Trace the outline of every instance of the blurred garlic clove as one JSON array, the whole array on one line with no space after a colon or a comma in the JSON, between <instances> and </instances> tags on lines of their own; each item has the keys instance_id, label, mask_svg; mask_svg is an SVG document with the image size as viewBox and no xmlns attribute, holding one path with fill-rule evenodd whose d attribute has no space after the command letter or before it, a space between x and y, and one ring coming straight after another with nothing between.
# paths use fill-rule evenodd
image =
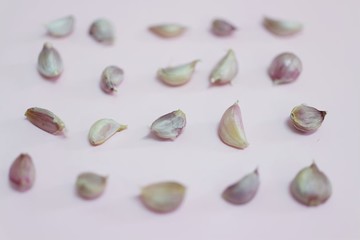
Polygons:
<instances>
[{"instance_id":1,"label":"blurred garlic clove","mask_svg":"<svg viewBox=\"0 0 360 240\"><path fill-rule=\"evenodd\" d=\"M183 129L186 125L186 117L184 113L180 110L177 110L170 113L164 115L155 120L152 124L150 130L158 137L164 139L169 139L174 140L179 136Z\"/></svg>"},{"instance_id":2,"label":"blurred garlic clove","mask_svg":"<svg viewBox=\"0 0 360 240\"><path fill-rule=\"evenodd\" d=\"M13 187L17 190L23 192L28 190L31 189L35 181L35 173L36 175L35 168L33 162L31 158L28 154L20 154L11 165L9 173L9 179Z\"/></svg>"},{"instance_id":3,"label":"blurred garlic clove","mask_svg":"<svg viewBox=\"0 0 360 240\"><path fill-rule=\"evenodd\" d=\"M226 21L221 19L215 19L212 23L212 27L211 29L213 33L214 34L221 37L229 36L233 34L233 32L237 30L237 28L233 25Z\"/></svg>"},{"instance_id":4,"label":"blurred garlic clove","mask_svg":"<svg viewBox=\"0 0 360 240\"><path fill-rule=\"evenodd\" d=\"M39 55L38 58L38 62L37 67L39 72L43 77L48 78L56 78L60 76L63 71L63 64L62 59L58 51L51 44L47 42L43 46L42 50Z\"/></svg>"},{"instance_id":5,"label":"blurred garlic clove","mask_svg":"<svg viewBox=\"0 0 360 240\"><path fill-rule=\"evenodd\" d=\"M123 125L111 119L101 119L97 121L91 126L91 127L89 131L89 136L88 134L89 142L94 146L102 144L116 133L121 131L127 129L127 125Z\"/></svg>"},{"instance_id":6,"label":"blurred garlic clove","mask_svg":"<svg viewBox=\"0 0 360 240\"><path fill-rule=\"evenodd\" d=\"M288 36L293 35L300 32L302 30L303 26L301 23L293 21L289 21L273 19L271 18L265 17L263 21L263 24L265 28L273 34L279 36Z\"/></svg>"},{"instance_id":7,"label":"blurred garlic clove","mask_svg":"<svg viewBox=\"0 0 360 240\"><path fill-rule=\"evenodd\" d=\"M32 108L27 109L25 115L30 122L34 125L43 130L47 132L55 135L62 134L65 132L65 125L63 121L60 118L50 111L46 109L36 107L32 107Z\"/></svg>"},{"instance_id":8,"label":"blurred garlic clove","mask_svg":"<svg viewBox=\"0 0 360 240\"><path fill-rule=\"evenodd\" d=\"M292 53L287 52L285 53L280 54L274 58L270 66L268 71L269 75L274 83L277 84L282 84L294 82L296 80L297 80L302 71L302 63L300 59L296 55Z\"/></svg>"},{"instance_id":9,"label":"blurred garlic clove","mask_svg":"<svg viewBox=\"0 0 360 240\"><path fill-rule=\"evenodd\" d=\"M210 78L210 82L211 84L220 85L226 84L232 82L236 76L238 72L238 65L234 51L230 49L224 57L220 60L211 73Z\"/></svg>"},{"instance_id":10,"label":"blurred garlic clove","mask_svg":"<svg viewBox=\"0 0 360 240\"><path fill-rule=\"evenodd\" d=\"M74 16L70 15L62 18L58 19L57 19L47 24L46 27L48 34L49 35L55 37L60 37L58 38L64 37L69 35L73 32L75 20Z\"/></svg>"},{"instance_id":11,"label":"blurred garlic clove","mask_svg":"<svg viewBox=\"0 0 360 240\"><path fill-rule=\"evenodd\" d=\"M124 73L122 69L118 67L114 66L107 66L103 71L101 77L101 81L100 85L102 90L106 93L111 94L117 92L118 88L118 87L122 82L124 79Z\"/></svg>"},{"instance_id":12,"label":"blurred garlic clove","mask_svg":"<svg viewBox=\"0 0 360 240\"><path fill-rule=\"evenodd\" d=\"M306 133L311 133L317 130L321 125L327 113L326 111L321 111L313 107L307 106L303 104L293 108L293 109L290 116L293 126L300 131Z\"/></svg>"},{"instance_id":13,"label":"blurred garlic clove","mask_svg":"<svg viewBox=\"0 0 360 240\"><path fill-rule=\"evenodd\" d=\"M159 69L157 73L158 78L166 84L172 86L179 86L189 82L195 70L196 64L200 61L198 60L193 60L195 61L181 65L173 67L170 67Z\"/></svg>"},{"instance_id":14,"label":"blurred garlic clove","mask_svg":"<svg viewBox=\"0 0 360 240\"><path fill-rule=\"evenodd\" d=\"M248 203L250 201L254 198L258 190L260 184L258 170L256 169L255 171L245 176L237 182L231 185L225 189L222 195L223 199L230 203L237 205Z\"/></svg>"},{"instance_id":15,"label":"blurred garlic clove","mask_svg":"<svg viewBox=\"0 0 360 240\"><path fill-rule=\"evenodd\" d=\"M332 187L330 182L328 178L324 173L320 171L314 162L311 166L303 168L295 177L292 182L290 186L290 190L293 197L299 202L307 206L317 206L324 203L328 200L332 193Z\"/></svg>"},{"instance_id":16,"label":"blurred garlic clove","mask_svg":"<svg viewBox=\"0 0 360 240\"><path fill-rule=\"evenodd\" d=\"M233 147L241 149L247 148L249 144L245 135L240 108L237 101L236 103L229 107L224 113L222 117L220 122L218 131L220 139L226 144Z\"/></svg>"},{"instance_id":17,"label":"blurred garlic clove","mask_svg":"<svg viewBox=\"0 0 360 240\"><path fill-rule=\"evenodd\" d=\"M186 30L186 27L183 26L178 24L160 24L162 25L157 25L149 27L149 30L156 35L163 38L173 38L178 37L183 34Z\"/></svg>"},{"instance_id":18,"label":"blurred garlic clove","mask_svg":"<svg viewBox=\"0 0 360 240\"><path fill-rule=\"evenodd\" d=\"M88 172L80 174L77 178L76 183L76 189L79 196L85 199L91 200L100 197L103 193L106 187L107 181L107 177L104 177L94 173Z\"/></svg>"},{"instance_id":19,"label":"blurred garlic clove","mask_svg":"<svg viewBox=\"0 0 360 240\"><path fill-rule=\"evenodd\" d=\"M106 19L97 19L91 24L89 32L90 36L91 36L97 41L106 45L112 45L115 39L115 35L113 25Z\"/></svg>"},{"instance_id":20,"label":"blurred garlic clove","mask_svg":"<svg viewBox=\"0 0 360 240\"><path fill-rule=\"evenodd\" d=\"M171 212L175 210L180 206L183 201L185 195L186 189L182 184L175 182L160 182L143 187L140 195L140 199L144 206L150 210L157 213L167 213Z\"/></svg>"}]
</instances>

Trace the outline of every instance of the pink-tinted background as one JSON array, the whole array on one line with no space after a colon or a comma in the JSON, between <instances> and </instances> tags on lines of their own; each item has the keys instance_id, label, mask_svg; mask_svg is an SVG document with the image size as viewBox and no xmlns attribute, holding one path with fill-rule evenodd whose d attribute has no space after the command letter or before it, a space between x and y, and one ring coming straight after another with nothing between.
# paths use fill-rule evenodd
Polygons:
<instances>
[{"instance_id":1,"label":"pink-tinted background","mask_svg":"<svg viewBox=\"0 0 360 240\"><path fill-rule=\"evenodd\" d=\"M45 239L57 240L70 239L140 239L174 240L195 239L218 240L253 239L298 239L351 240L360 239L360 173L360 110L359 51L360 3L356 0L308 0L300 1L278 0L255 0L251 1L229 0L184 0L174 1L156 0L142 1L96 0L92 1L2 0L0 4L0 79L1 143L0 159L0 240ZM289 182L301 168L310 165L313 160L328 175L333 185L333 195L326 204L315 208L304 207L293 200L288 191ZM136 198L141 186L163 180L176 180L188 186L186 198L180 209L172 214L163 215L153 214L142 207ZM216 130L222 113L238 99L250 147L240 151L225 145L218 138ZM294 52L303 60L304 70L299 80L291 85L273 86L265 71L273 57L284 51ZM261 184L257 197L245 206L233 206L223 201L220 196L222 189L259 166ZM328 112L322 127L313 135L300 135L287 126L287 119L292 108L302 102ZM187 114L188 124L183 134L173 142L158 141L148 136L150 124L159 116L179 108ZM37 179L34 188L27 193L17 193L8 184L8 170L13 160L22 152L30 153L36 165ZM67 138L53 136L31 125L23 116L26 109L34 106L46 108L61 116L68 128ZM49 41L61 52L66 70L55 84L40 77L36 70L37 57L45 41ZM209 87L208 76L212 68L230 47L235 50L238 58L240 71L233 86ZM76 196L74 189L75 177L84 170L110 176L105 195L95 201L84 201ZM157 68L188 62L195 59L201 59L191 82L182 87L172 88L162 84L154 78ZM112 118L130 127L99 147L91 147L87 140L90 124L101 118ZM302 21L305 26L303 33L291 38L276 38L261 27L263 15ZM86 34L92 21L105 16L115 24L117 38L114 47L101 46ZM117 96L106 96L99 88L99 77L105 66L114 64L123 68L126 76ZM53 39L45 35L44 23L68 14L74 14L76 18L75 32L66 39ZM189 27L188 32L178 40L161 40L146 30L149 25L164 22L178 22ZM209 31L210 21L216 17L226 18L240 28L232 38L221 39L214 37Z\"/></svg>"}]
</instances>

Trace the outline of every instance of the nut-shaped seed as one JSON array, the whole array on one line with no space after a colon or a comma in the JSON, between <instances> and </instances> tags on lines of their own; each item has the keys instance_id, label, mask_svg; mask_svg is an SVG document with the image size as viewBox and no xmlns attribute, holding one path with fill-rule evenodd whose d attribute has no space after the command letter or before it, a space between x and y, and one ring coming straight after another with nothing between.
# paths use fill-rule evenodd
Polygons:
<instances>
[{"instance_id":1,"label":"nut-shaped seed","mask_svg":"<svg viewBox=\"0 0 360 240\"><path fill-rule=\"evenodd\" d=\"M270 77L275 84L284 84L293 82L297 80L300 75L302 71L302 63L300 59L295 54L287 52L280 54L274 58L269 68L268 73Z\"/></svg>"},{"instance_id":2,"label":"nut-shaped seed","mask_svg":"<svg viewBox=\"0 0 360 240\"><path fill-rule=\"evenodd\" d=\"M74 16L70 15L59 19L57 19L51 22L46 25L47 31L50 36L57 37L63 37L67 36L73 32L75 19Z\"/></svg>"},{"instance_id":3,"label":"nut-shaped seed","mask_svg":"<svg viewBox=\"0 0 360 240\"><path fill-rule=\"evenodd\" d=\"M96 19L91 25L89 31L90 36L95 40L101 43L107 45L112 45L115 39L115 32L112 24L106 19Z\"/></svg>"},{"instance_id":4,"label":"nut-shaped seed","mask_svg":"<svg viewBox=\"0 0 360 240\"><path fill-rule=\"evenodd\" d=\"M164 139L169 139L173 140L179 136L183 129L186 125L186 117L184 113L180 110L177 110L170 113L164 115L155 120L152 124L150 130L158 137Z\"/></svg>"},{"instance_id":5,"label":"nut-shaped seed","mask_svg":"<svg viewBox=\"0 0 360 240\"><path fill-rule=\"evenodd\" d=\"M77 178L76 185L76 189L79 196L85 199L92 200L90 199L95 199L101 196L103 193L106 187L107 181L107 177L104 177L94 173L88 172L80 174Z\"/></svg>"},{"instance_id":6,"label":"nut-shaped seed","mask_svg":"<svg viewBox=\"0 0 360 240\"><path fill-rule=\"evenodd\" d=\"M306 133L311 133L317 130L321 125L327 113L326 111L321 111L313 107L307 106L302 104L293 108L290 117L294 127L300 131Z\"/></svg>"},{"instance_id":7,"label":"nut-shaped seed","mask_svg":"<svg viewBox=\"0 0 360 240\"><path fill-rule=\"evenodd\" d=\"M49 133L57 135L59 134L63 134L65 130L65 125L63 121L53 113L51 111L41 108L36 107L32 107L32 108L27 109L25 115L30 122L34 125L43 130Z\"/></svg>"},{"instance_id":8,"label":"nut-shaped seed","mask_svg":"<svg viewBox=\"0 0 360 240\"><path fill-rule=\"evenodd\" d=\"M102 90L106 93L111 94L117 92L118 88L118 87L122 82L124 79L124 73L122 69L118 67L114 66L107 66L103 71L101 77L101 81L100 85Z\"/></svg>"},{"instance_id":9,"label":"nut-shaped seed","mask_svg":"<svg viewBox=\"0 0 360 240\"><path fill-rule=\"evenodd\" d=\"M110 119L101 119L97 121L96 121L91 127L89 131L89 136L88 134L89 142L94 146L102 144L116 133L121 131L127 129L127 125L124 125L120 124L114 120Z\"/></svg>"},{"instance_id":10,"label":"nut-shaped seed","mask_svg":"<svg viewBox=\"0 0 360 240\"><path fill-rule=\"evenodd\" d=\"M31 189L34 183L35 179L35 173L36 175L35 168L33 162L31 158L28 154L20 154L11 165L9 173L9 179L11 183L14 188L15 189L22 192Z\"/></svg>"},{"instance_id":11,"label":"nut-shaped seed","mask_svg":"<svg viewBox=\"0 0 360 240\"><path fill-rule=\"evenodd\" d=\"M62 74L63 70L63 64L62 59L58 51L48 42L43 45L42 51L39 53L38 60L37 68L39 72L43 77L51 79L57 78Z\"/></svg>"}]
</instances>

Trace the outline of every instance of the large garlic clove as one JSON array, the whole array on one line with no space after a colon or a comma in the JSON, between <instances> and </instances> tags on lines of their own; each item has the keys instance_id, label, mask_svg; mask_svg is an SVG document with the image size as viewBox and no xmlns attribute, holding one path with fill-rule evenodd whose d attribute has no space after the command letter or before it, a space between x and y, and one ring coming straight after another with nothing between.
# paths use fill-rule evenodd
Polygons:
<instances>
[{"instance_id":1,"label":"large garlic clove","mask_svg":"<svg viewBox=\"0 0 360 240\"><path fill-rule=\"evenodd\" d=\"M218 63L213 70L210 75L210 82L211 84L220 85L230 83L233 81L236 76L238 72L238 65L234 51L230 49L227 53Z\"/></svg>"},{"instance_id":2,"label":"large garlic clove","mask_svg":"<svg viewBox=\"0 0 360 240\"><path fill-rule=\"evenodd\" d=\"M124 79L124 73L122 69L118 67L114 66L107 66L103 71L101 77L101 81L100 85L102 90L106 93L111 94L117 92L118 87L122 82Z\"/></svg>"},{"instance_id":3,"label":"large garlic clove","mask_svg":"<svg viewBox=\"0 0 360 240\"><path fill-rule=\"evenodd\" d=\"M102 144L116 133L128 128L127 127L126 125L119 124L119 123L111 119L101 119L97 121L91 126L91 127L89 131L89 136L88 134L89 142L94 146Z\"/></svg>"},{"instance_id":4,"label":"large garlic clove","mask_svg":"<svg viewBox=\"0 0 360 240\"><path fill-rule=\"evenodd\" d=\"M263 21L263 24L265 28L273 34L279 36L288 36L293 35L301 31L303 27L301 23L293 21L281 20L265 17Z\"/></svg>"},{"instance_id":5,"label":"large garlic clove","mask_svg":"<svg viewBox=\"0 0 360 240\"><path fill-rule=\"evenodd\" d=\"M311 133L317 130L321 125L327 113L326 111L321 111L313 107L307 106L303 104L293 108L290 117L294 127L300 131L306 133Z\"/></svg>"},{"instance_id":6,"label":"large garlic clove","mask_svg":"<svg viewBox=\"0 0 360 240\"><path fill-rule=\"evenodd\" d=\"M175 182L160 182L143 187L140 195L140 199L146 208L154 212L161 213L167 213L171 212L175 210L180 206L183 201L185 194L186 188L182 184Z\"/></svg>"},{"instance_id":7,"label":"large garlic clove","mask_svg":"<svg viewBox=\"0 0 360 240\"><path fill-rule=\"evenodd\" d=\"M236 32L237 28L235 26L224 20L220 19L216 19L212 22L212 26L211 30L213 33L214 34L221 37L224 37L232 35L235 30Z\"/></svg>"},{"instance_id":8,"label":"large garlic clove","mask_svg":"<svg viewBox=\"0 0 360 240\"><path fill-rule=\"evenodd\" d=\"M156 35L163 38L173 38L181 36L186 30L186 27L183 26L178 24L160 24L162 25L157 25L149 27L149 30Z\"/></svg>"},{"instance_id":9,"label":"large garlic clove","mask_svg":"<svg viewBox=\"0 0 360 240\"><path fill-rule=\"evenodd\" d=\"M65 130L65 125L63 121L60 118L50 111L46 109L35 107L27 109L25 115L30 122L34 125L43 130L49 133L57 135L59 134L63 134Z\"/></svg>"},{"instance_id":10,"label":"large garlic clove","mask_svg":"<svg viewBox=\"0 0 360 240\"><path fill-rule=\"evenodd\" d=\"M43 48L38 57L38 61L37 68L40 74L46 78L56 78L60 76L63 71L63 64L62 59L59 53L51 44L47 42L43 46Z\"/></svg>"},{"instance_id":11,"label":"large garlic clove","mask_svg":"<svg viewBox=\"0 0 360 240\"><path fill-rule=\"evenodd\" d=\"M112 24L106 19L96 19L91 25L89 31L90 36L92 36L94 40L95 40L106 45L112 45L115 39L115 32Z\"/></svg>"},{"instance_id":12,"label":"large garlic clove","mask_svg":"<svg viewBox=\"0 0 360 240\"><path fill-rule=\"evenodd\" d=\"M35 173L36 175L35 168L33 162L31 158L28 154L20 154L11 165L9 173L9 179L11 183L14 188L15 189L22 192L31 189L35 181Z\"/></svg>"},{"instance_id":13,"label":"large garlic clove","mask_svg":"<svg viewBox=\"0 0 360 240\"><path fill-rule=\"evenodd\" d=\"M276 56L273 60L270 66L268 71L269 75L275 84L282 84L294 82L296 80L297 80L302 71L302 63L300 59L295 54L287 52L286 52Z\"/></svg>"},{"instance_id":14,"label":"large garlic clove","mask_svg":"<svg viewBox=\"0 0 360 240\"><path fill-rule=\"evenodd\" d=\"M221 119L218 130L219 136L224 143L230 146L241 149L247 148L249 144L245 135L240 108L237 102L236 103L229 107L224 113Z\"/></svg>"},{"instance_id":15,"label":"large garlic clove","mask_svg":"<svg viewBox=\"0 0 360 240\"><path fill-rule=\"evenodd\" d=\"M73 32L75 20L74 16L70 15L59 19L57 19L47 24L46 27L48 34L49 35L55 37L63 37L67 36Z\"/></svg>"},{"instance_id":16,"label":"large garlic clove","mask_svg":"<svg viewBox=\"0 0 360 240\"><path fill-rule=\"evenodd\" d=\"M183 129L186 125L186 116L181 110L177 110L170 113L164 115L155 120L152 124L150 130L158 137L164 139L169 139L173 140L179 136Z\"/></svg>"},{"instance_id":17,"label":"large garlic clove","mask_svg":"<svg viewBox=\"0 0 360 240\"><path fill-rule=\"evenodd\" d=\"M166 84L172 86L179 86L189 82L195 70L196 64L200 61L198 60L191 61L192 62L173 67L170 67L159 69L157 73L157 77Z\"/></svg>"},{"instance_id":18,"label":"large garlic clove","mask_svg":"<svg viewBox=\"0 0 360 240\"><path fill-rule=\"evenodd\" d=\"M317 206L326 202L330 197L332 193L332 187L330 181L326 175L318 169L317 165L314 162L311 166L303 168L295 177L292 182L290 186L290 190L293 197L299 202L305 205L310 206Z\"/></svg>"},{"instance_id":19,"label":"large garlic clove","mask_svg":"<svg viewBox=\"0 0 360 240\"><path fill-rule=\"evenodd\" d=\"M76 183L76 189L79 196L85 199L91 200L100 197L103 193L106 187L107 181L107 177L104 177L94 173L88 172L80 174L77 178Z\"/></svg>"}]
</instances>

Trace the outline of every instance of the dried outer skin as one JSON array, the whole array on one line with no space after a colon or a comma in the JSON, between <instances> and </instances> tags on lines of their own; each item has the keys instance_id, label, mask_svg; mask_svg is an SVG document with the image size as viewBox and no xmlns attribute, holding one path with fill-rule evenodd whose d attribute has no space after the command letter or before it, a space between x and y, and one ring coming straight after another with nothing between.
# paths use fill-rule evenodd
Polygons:
<instances>
[{"instance_id":1,"label":"dried outer skin","mask_svg":"<svg viewBox=\"0 0 360 240\"><path fill-rule=\"evenodd\" d=\"M62 59L58 51L49 43L45 43L38 57L38 63L37 67L40 74L46 78L55 78L59 77L62 73L64 69Z\"/></svg>"},{"instance_id":2,"label":"dried outer skin","mask_svg":"<svg viewBox=\"0 0 360 240\"><path fill-rule=\"evenodd\" d=\"M94 21L90 27L89 32L90 36L91 36L97 41L106 45L110 45L114 43L115 37L115 32L113 27L111 23L106 19L98 19Z\"/></svg>"},{"instance_id":3,"label":"dried outer skin","mask_svg":"<svg viewBox=\"0 0 360 240\"><path fill-rule=\"evenodd\" d=\"M58 38L64 37L69 35L73 32L75 20L74 16L70 15L59 19L57 19L47 24L46 27L49 35L55 37L60 37Z\"/></svg>"},{"instance_id":4,"label":"dried outer skin","mask_svg":"<svg viewBox=\"0 0 360 240\"><path fill-rule=\"evenodd\" d=\"M41 108L36 107L32 107L32 108L27 109L25 115L30 122L34 125L43 130L49 133L57 135L58 134L64 133L65 127L65 125L63 121L53 113L51 111Z\"/></svg>"},{"instance_id":5,"label":"dried outer skin","mask_svg":"<svg viewBox=\"0 0 360 240\"><path fill-rule=\"evenodd\" d=\"M274 58L270 66L268 71L269 75L275 84L284 84L293 82L298 79L302 71L302 63L299 57L298 57L294 54L289 52L285 52L285 53L280 54Z\"/></svg>"},{"instance_id":6,"label":"dried outer skin","mask_svg":"<svg viewBox=\"0 0 360 240\"><path fill-rule=\"evenodd\" d=\"M177 110L170 113L164 115L160 117L152 123L151 128L151 130L154 134L160 138L173 140L177 137L179 136L183 129L186 125L186 117L184 113L180 110Z\"/></svg>"},{"instance_id":7,"label":"dried outer skin","mask_svg":"<svg viewBox=\"0 0 360 240\"><path fill-rule=\"evenodd\" d=\"M317 130L321 125L324 120L327 113L326 111L321 111L313 107L307 106L303 104L302 105L296 106L291 112L291 113L290 117L295 128L302 132L307 133L311 133Z\"/></svg>"},{"instance_id":8,"label":"dried outer skin","mask_svg":"<svg viewBox=\"0 0 360 240\"><path fill-rule=\"evenodd\" d=\"M229 36L233 34L233 32L237 30L237 28L233 25L226 21L221 19L215 19L212 24L212 32L216 35L222 37Z\"/></svg>"},{"instance_id":9,"label":"dried outer skin","mask_svg":"<svg viewBox=\"0 0 360 240\"><path fill-rule=\"evenodd\" d=\"M111 137L116 133L125 129L127 129L127 125L123 125L119 123L112 119L101 119L97 121L90 128L88 137L91 144L95 146L103 143Z\"/></svg>"},{"instance_id":10,"label":"dried outer skin","mask_svg":"<svg viewBox=\"0 0 360 240\"><path fill-rule=\"evenodd\" d=\"M266 17L265 17L263 21L263 24L266 29L270 32L275 35L284 37L285 36L289 36L294 35L298 33L303 30L303 26L301 23L292 21L279 20Z\"/></svg>"},{"instance_id":11,"label":"dried outer skin","mask_svg":"<svg viewBox=\"0 0 360 240\"><path fill-rule=\"evenodd\" d=\"M158 78L166 84L172 86L180 86L189 82L195 70L195 67L199 60L194 60L192 62L173 67L170 67L159 69L157 73Z\"/></svg>"},{"instance_id":12,"label":"dried outer skin","mask_svg":"<svg viewBox=\"0 0 360 240\"><path fill-rule=\"evenodd\" d=\"M186 30L186 27L183 26L178 24L160 24L162 25L157 25L149 27L149 30L156 35L163 38L173 38L181 36Z\"/></svg>"},{"instance_id":13,"label":"dried outer skin","mask_svg":"<svg viewBox=\"0 0 360 240\"><path fill-rule=\"evenodd\" d=\"M217 64L214 68L210 75L210 82L211 84L220 85L226 84L232 82L236 76L238 72L238 65L236 57L234 51L230 49L227 53Z\"/></svg>"},{"instance_id":14,"label":"dried outer skin","mask_svg":"<svg viewBox=\"0 0 360 240\"><path fill-rule=\"evenodd\" d=\"M120 68L116 66L107 66L102 73L101 78L101 88L105 93L109 93L110 94L118 91L118 87L122 82L124 79L124 71Z\"/></svg>"},{"instance_id":15,"label":"dried outer skin","mask_svg":"<svg viewBox=\"0 0 360 240\"><path fill-rule=\"evenodd\" d=\"M107 177L104 177L94 173L88 172L86 172L81 174L77 177L76 186L77 191L80 197L84 198L89 200L98 198L102 195L106 187L107 181Z\"/></svg>"},{"instance_id":16,"label":"dried outer skin","mask_svg":"<svg viewBox=\"0 0 360 240\"><path fill-rule=\"evenodd\" d=\"M9 175L9 179L12 184L13 187L17 190L23 192L28 190L31 189L35 181L35 176L36 174L34 165L31 157L27 154L20 154L15 160L11 166L10 168Z\"/></svg>"}]
</instances>

